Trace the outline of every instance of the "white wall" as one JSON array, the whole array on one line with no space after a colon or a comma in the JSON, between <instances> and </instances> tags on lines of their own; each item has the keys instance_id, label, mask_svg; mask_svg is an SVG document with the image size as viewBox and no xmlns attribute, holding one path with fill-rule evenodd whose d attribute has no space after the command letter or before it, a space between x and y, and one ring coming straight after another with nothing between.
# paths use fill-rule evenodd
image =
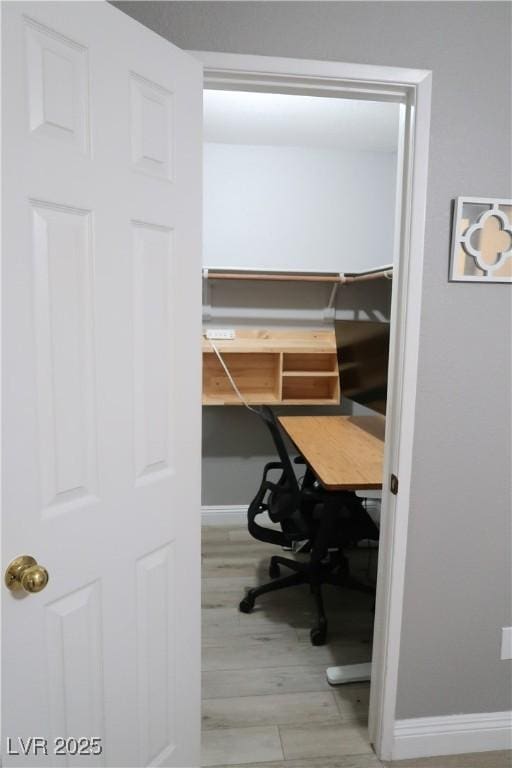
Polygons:
<instances>
[{"instance_id":1,"label":"white wall","mask_svg":"<svg viewBox=\"0 0 512 768\"><path fill-rule=\"evenodd\" d=\"M392 262L396 154L387 152L347 151L285 146L209 144L204 147L204 266L226 266L337 271L359 271Z\"/></svg>"}]
</instances>

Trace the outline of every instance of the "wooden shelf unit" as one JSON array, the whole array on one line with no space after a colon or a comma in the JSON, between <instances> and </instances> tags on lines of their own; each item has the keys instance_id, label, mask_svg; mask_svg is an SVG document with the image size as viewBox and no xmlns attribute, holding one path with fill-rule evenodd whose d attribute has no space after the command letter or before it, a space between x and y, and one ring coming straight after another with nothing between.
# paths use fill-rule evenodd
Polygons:
<instances>
[{"instance_id":1,"label":"wooden shelf unit","mask_svg":"<svg viewBox=\"0 0 512 768\"><path fill-rule=\"evenodd\" d=\"M249 404L289 405L310 404L333 405L340 403L340 390L335 335L333 330L318 331L298 330L254 330L240 329L233 340L217 340L213 342L220 353L237 386ZM209 340L203 338L203 405L242 405L230 382Z\"/></svg>"}]
</instances>

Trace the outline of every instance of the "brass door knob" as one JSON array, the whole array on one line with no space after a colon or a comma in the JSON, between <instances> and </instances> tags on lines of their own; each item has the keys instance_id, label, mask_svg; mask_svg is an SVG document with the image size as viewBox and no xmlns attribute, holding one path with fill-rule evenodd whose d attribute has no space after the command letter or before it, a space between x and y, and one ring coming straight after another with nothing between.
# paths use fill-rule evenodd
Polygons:
<instances>
[{"instance_id":1,"label":"brass door knob","mask_svg":"<svg viewBox=\"0 0 512 768\"><path fill-rule=\"evenodd\" d=\"M31 556L24 555L16 558L10 563L5 572L5 585L12 591L24 591L30 593L38 593L46 587L49 579L49 574L45 568L37 564L37 561Z\"/></svg>"}]
</instances>

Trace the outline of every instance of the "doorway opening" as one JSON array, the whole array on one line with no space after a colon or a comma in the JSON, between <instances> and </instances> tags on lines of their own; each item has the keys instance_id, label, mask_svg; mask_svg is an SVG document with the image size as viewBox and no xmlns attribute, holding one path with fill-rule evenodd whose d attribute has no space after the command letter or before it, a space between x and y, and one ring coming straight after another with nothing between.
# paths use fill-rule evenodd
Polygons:
<instances>
[{"instance_id":1,"label":"doorway opening","mask_svg":"<svg viewBox=\"0 0 512 768\"><path fill-rule=\"evenodd\" d=\"M205 765L223 764L226 754L239 754L239 763L294 757L315 758L319 740L335 740L329 756L375 750L383 758L390 755L396 681L384 675L391 634L397 630L390 617L390 597L399 598L399 583L392 584L393 570L402 565L396 557L397 507L386 475L396 466L400 430L406 426L402 405L405 340L402 326L410 276L411 156L415 95L410 87L389 89L381 83L329 81L304 76L312 62L301 62L303 78L275 71L284 60L268 60L250 69L244 56L200 54L205 62L205 181L203 322L213 338L203 341L203 439L204 625L203 701ZM326 598L330 634L321 648L310 644L311 605L306 585L263 596L256 612L237 612L246 588L267 580L268 558L279 553L276 547L252 539L243 520L273 446L259 416L240 407L240 401L249 408L270 403L277 415L307 413L371 415L387 413L382 491L356 493L366 514L381 528L379 568L375 538L360 539L348 552L352 571L378 584L373 654L374 603L370 595L329 589ZM330 333L339 366L321 371L302 354L300 367L292 363L293 351L276 348L279 364L260 350L251 362L235 354L237 341L283 334ZM374 658L370 684L361 680L344 687L328 688L326 667L368 662ZM293 557L308 559L308 545ZM268 518L265 527L283 527ZM251 739L264 745L261 755Z\"/></svg>"}]
</instances>

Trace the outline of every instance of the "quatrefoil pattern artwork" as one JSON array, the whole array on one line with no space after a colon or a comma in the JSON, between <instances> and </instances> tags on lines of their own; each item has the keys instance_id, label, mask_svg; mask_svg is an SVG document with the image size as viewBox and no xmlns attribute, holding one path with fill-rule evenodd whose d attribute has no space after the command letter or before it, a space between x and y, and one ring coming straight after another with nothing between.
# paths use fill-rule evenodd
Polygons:
<instances>
[{"instance_id":1,"label":"quatrefoil pattern artwork","mask_svg":"<svg viewBox=\"0 0 512 768\"><path fill-rule=\"evenodd\" d=\"M512 200L481 198L460 198L456 202L454 215L450 277L451 281L492 282L512 282Z\"/></svg>"}]
</instances>

